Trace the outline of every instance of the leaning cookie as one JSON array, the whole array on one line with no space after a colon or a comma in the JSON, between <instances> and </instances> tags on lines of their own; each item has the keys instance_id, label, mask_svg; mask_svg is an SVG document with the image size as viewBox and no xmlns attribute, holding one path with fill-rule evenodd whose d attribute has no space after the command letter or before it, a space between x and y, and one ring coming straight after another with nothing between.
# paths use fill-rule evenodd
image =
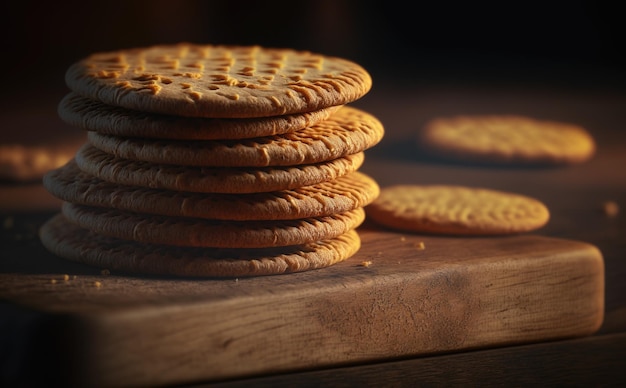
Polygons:
<instances>
[{"instance_id":1,"label":"leaning cookie","mask_svg":"<svg viewBox=\"0 0 626 388\"><path fill-rule=\"evenodd\" d=\"M549 209L539 200L518 194L487 189L447 185L398 185L382 188L379 198L366 208L368 217L382 225L397 229L425 233L460 235L502 235L529 232L543 227L549 221Z\"/></svg>"},{"instance_id":2,"label":"leaning cookie","mask_svg":"<svg viewBox=\"0 0 626 388\"><path fill-rule=\"evenodd\" d=\"M50 251L62 258L113 271L170 276L197 277L245 277L286 274L318 269L330 266L348 259L359 250L361 242L357 233L353 230L331 239L288 247L257 249L243 249L193 248L146 244L112 238L91 232L68 221L60 213L43 224L39 234L43 245Z\"/></svg>"},{"instance_id":3,"label":"leaning cookie","mask_svg":"<svg viewBox=\"0 0 626 388\"><path fill-rule=\"evenodd\" d=\"M529 117L509 115L486 115L484 116L461 116L436 118L425 124L418 136L418 143L425 152L435 157L463 162L472 162L484 164L529 165L569 165L584 162L592 158L595 152L595 141L587 130L577 125L552 121L538 120Z\"/></svg>"}]
</instances>

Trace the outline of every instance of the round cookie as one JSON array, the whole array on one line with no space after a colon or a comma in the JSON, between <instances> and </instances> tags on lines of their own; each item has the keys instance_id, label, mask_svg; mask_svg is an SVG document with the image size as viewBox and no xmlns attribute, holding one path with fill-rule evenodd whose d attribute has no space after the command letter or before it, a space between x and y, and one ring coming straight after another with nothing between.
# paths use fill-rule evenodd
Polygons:
<instances>
[{"instance_id":1,"label":"round cookie","mask_svg":"<svg viewBox=\"0 0 626 388\"><path fill-rule=\"evenodd\" d=\"M162 139L195 140L244 139L282 134L300 130L315 124L326 119L341 106L334 106L316 111L287 115L247 119L191 118L168 115L153 114L107 105L95 100L88 99L71 92L62 99L58 108L58 114L65 122L84 130L97 132L103 134L124 137L136 137Z\"/></svg>"},{"instance_id":2,"label":"round cookie","mask_svg":"<svg viewBox=\"0 0 626 388\"><path fill-rule=\"evenodd\" d=\"M383 188L378 198L366 208L368 217L382 225L402 230L428 233L460 235L498 235L528 232L544 226L549 221L549 212L546 206L538 200L517 194L486 189L446 185L397 185Z\"/></svg>"},{"instance_id":3,"label":"round cookie","mask_svg":"<svg viewBox=\"0 0 626 388\"><path fill-rule=\"evenodd\" d=\"M269 220L294 219L325 216L344 212L365 206L373 201L379 194L379 187L373 179L363 173L356 171L327 182L281 191L262 193L240 194L221 194L181 192L120 185L104 181L80 170L74 161L60 168L49 172L43 179L44 186L48 191L61 200L78 204L169 216L232 220Z\"/></svg>"},{"instance_id":4,"label":"round cookie","mask_svg":"<svg viewBox=\"0 0 626 388\"><path fill-rule=\"evenodd\" d=\"M89 144L85 144L76 154L75 160L80 169L103 180L117 184L181 191L211 193L252 193L285 190L319 183L335 179L348 173L358 170L364 161L364 153L362 152L326 162L306 165L251 168L206 168L185 166L161 165L124 159L102 152Z\"/></svg>"},{"instance_id":5,"label":"round cookie","mask_svg":"<svg viewBox=\"0 0 626 388\"><path fill-rule=\"evenodd\" d=\"M227 46L182 43L171 45L160 45L107 52L95 53L71 65L66 72L65 79L67 86L77 94L112 105L140 111L191 117L230 118L263 117L314 111L332 106L347 104L360 98L371 89L372 81L368 72L357 64L344 59L288 49L253 46Z\"/></svg>"},{"instance_id":6,"label":"round cookie","mask_svg":"<svg viewBox=\"0 0 626 388\"><path fill-rule=\"evenodd\" d=\"M418 141L428 153L441 157L455 160L491 164L552 165L581 163L591 158L595 152L595 143L593 138L584 128L571 124L549 121L536 120L528 117L508 115L488 115L484 116L461 116L435 119L428 122L420 133Z\"/></svg>"},{"instance_id":7,"label":"round cookie","mask_svg":"<svg viewBox=\"0 0 626 388\"><path fill-rule=\"evenodd\" d=\"M255 249L234 249L190 248L136 243L99 235L74 225L59 214L47 221L40 229L40 239L47 249L62 258L114 271L145 274L191 277L245 277L282 274L306 271L328 267L352 257L359 249L361 244L357 232L352 230L332 239L290 247Z\"/></svg>"},{"instance_id":8,"label":"round cookie","mask_svg":"<svg viewBox=\"0 0 626 388\"><path fill-rule=\"evenodd\" d=\"M90 143L98 149L121 158L163 164L170 164L184 166L213 167L248 167L287 166L316 163L330 160L364 151L374 146L382 139L384 132L382 124L372 115L354 108L346 106L340 109L328 119L313 126L292 133L245 140L197 141L152 140L146 139L117 137L90 132L88 138Z\"/></svg>"},{"instance_id":9,"label":"round cookie","mask_svg":"<svg viewBox=\"0 0 626 388\"><path fill-rule=\"evenodd\" d=\"M333 238L358 227L364 220L365 214L361 207L341 214L293 220L259 221L229 221L182 217L174 217L150 215L104 208L86 206L65 202L62 207L62 212L66 219L84 228L99 234L126 240L131 240L146 243L193 247L234 248L260 248L296 245Z\"/></svg>"}]
</instances>

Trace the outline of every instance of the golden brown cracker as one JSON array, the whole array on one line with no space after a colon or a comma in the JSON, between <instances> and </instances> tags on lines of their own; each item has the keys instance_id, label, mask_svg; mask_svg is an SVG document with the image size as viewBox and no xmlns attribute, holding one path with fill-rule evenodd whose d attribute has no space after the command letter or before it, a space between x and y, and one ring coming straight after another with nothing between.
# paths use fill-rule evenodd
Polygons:
<instances>
[{"instance_id":1,"label":"golden brown cracker","mask_svg":"<svg viewBox=\"0 0 626 388\"><path fill-rule=\"evenodd\" d=\"M179 191L214 193L251 193L284 190L310 185L332 180L359 169L365 159L363 152L326 162L307 165L265 167L267 168L206 168L185 166L161 165L124 159L105 153L86 143L77 153L75 159L80 169L103 180L119 184Z\"/></svg>"},{"instance_id":2,"label":"golden brown cracker","mask_svg":"<svg viewBox=\"0 0 626 388\"><path fill-rule=\"evenodd\" d=\"M139 243L103 236L79 227L65 219L62 215L58 214L43 225L39 234L42 242L47 249L62 258L113 271L132 273L189 277L227 277L231 278L285 274L318 269L330 266L350 258L359 250L361 242L356 231L352 230L332 239L288 247L256 249L191 248Z\"/></svg>"},{"instance_id":3,"label":"golden brown cracker","mask_svg":"<svg viewBox=\"0 0 626 388\"><path fill-rule=\"evenodd\" d=\"M326 182L287 190L263 193L237 194L199 193L153 189L142 187L120 185L104 181L80 170L73 161L63 167L50 172L44 178L44 186L59 199L72 203L145 213L171 216L231 220L268 220L293 219L324 216L344 212L368 205L379 195L379 188L376 182L366 174L356 171Z\"/></svg>"},{"instance_id":4,"label":"golden brown cracker","mask_svg":"<svg viewBox=\"0 0 626 388\"><path fill-rule=\"evenodd\" d=\"M234 118L277 116L288 114L314 111L332 106L347 104L360 98L370 90L372 83L370 74L359 65L345 59L289 49L254 46L228 46L182 43L95 53L71 65L66 72L65 80L69 88L78 94L107 104L140 111L191 117Z\"/></svg>"},{"instance_id":5,"label":"golden brown cracker","mask_svg":"<svg viewBox=\"0 0 626 388\"><path fill-rule=\"evenodd\" d=\"M545 225L549 219L549 209L541 202L528 196L482 188L446 185L396 185L383 188L379 197L367 209L368 217L383 225L398 229L419 232L443 234L470 235L491 235L520 233L535 230Z\"/></svg>"},{"instance_id":6,"label":"golden brown cracker","mask_svg":"<svg viewBox=\"0 0 626 388\"><path fill-rule=\"evenodd\" d=\"M148 243L193 247L234 248L259 248L298 245L333 238L358 227L364 220L364 210L359 208L343 213L326 216L292 220L260 221L237 221L211 220L188 217L174 217L151 215L106 208L92 207L65 202L62 207L62 212L66 219L84 228L100 234L122 239Z\"/></svg>"}]
</instances>

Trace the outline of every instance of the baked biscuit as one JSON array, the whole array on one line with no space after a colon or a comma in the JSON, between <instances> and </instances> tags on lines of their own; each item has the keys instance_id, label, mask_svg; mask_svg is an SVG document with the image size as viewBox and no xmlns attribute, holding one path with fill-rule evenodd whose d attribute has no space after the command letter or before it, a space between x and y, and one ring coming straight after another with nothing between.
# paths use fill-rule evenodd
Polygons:
<instances>
[{"instance_id":1,"label":"baked biscuit","mask_svg":"<svg viewBox=\"0 0 626 388\"><path fill-rule=\"evenodd\" d=\"M44 175L44 187L63 203L61 213L49 220L39 231L45 248L64 258L107 269L147 274L214 277L258 276L302 271L326 267L351 257L361 246L356 230L365 219L365 207L379 195L380 189L373 179L357 171L363 164L365 151L382 140L384 126L370 114L345 105L364 96L373 85L369 74L360 66L348 60L297 50L251 46L223 46L182 43L95 53L71 65L64 76L70 91L58 106L58 115L67 123L79 128L88 138L70 162Z\"/></svg>"},{"instance_id":2,"label":"baked biscuit","mask_svg":"<svg viewBox=\"0 0 626 388\"><path fill-rule=\"evenodd\" d=\"M243 139L277 135L297 131L318 123L326 119L341 106L335 106L315 111L298 114L246 119L190 118L168 115L153 114L107 105L95 100L88 99L74 93L70 93L61 100L58 108L58 112L61 119L75 127L108 135L124 137L135 137L159 139L196 140Z\"/></svg>"},{"instance_id":3,"label":"baked biscuit","mask_svg":"<svg viewBox=\"0 0 626 388\"><path fill-rule=\"evenodd\" d=\"M365 160L363 152L329 161L306 165L265 167L233 168L214 167L210 168L168 165L161 165L124 159L102 152L89 144L85 144L76 154L75 160L80 169L103 180L119 184L179 191L214 193L252 193L284 190L316 184L334 179L359 169Z\"/></svg>"},{"instance_id":4,"label":"baked biscuit","mask_svg":"<svg viewBox=\"0 0 626 388\"><path fill-rule=\"evenodd\" d=\"M264 117L316 111L328 107L347 104L360 98L371 89L372 81L369 73L357 64L344 59L289 49L237 46L203 45L187 43L160 45L93 54L71 65L65 75L66 84L73 91L80 95L111 105L139 111L190 117L228 118Z\"/></svg>"},{"instance_id":5,"label":"baked biscuit","mask_svg":"<svg viewBox=\"0 0 626 388\"><path fill-rule=\"evenodd\" d=\"M429 233L459 235L495 235L512 234L533 231L543 226L549 221L549 211L543 203L535 199L517 194L481 188L445 185L397 185L383 188L379 197L366 208L368 217L382 225L402 230Z\"/></svg>"},{"instance_id":6,"label":"baked biscuit","mask_svg":"<svg viewBox=\"0 0 626 388\"><path fill-rule=\"evenodd\" d=\"M505 115L487 115L485 116L461 116L435 119L428 122L420 133L418 141L428 153L444 158L468 162L531 165L557 165L581 163L590 159L595 154L595 142L589 132L580 126L552 121L543 121L521 116Z\"/></svg>"},{"instance_id":7,"label":"baked biscuit","mask_svg":"<svg viewBox=\"0 0 626 388\"><path fill-rule=\"evenodd\" d=\"M311 127L287 134L245 140L193 141L155 140L139 138L127 138L104 135L94 132L89 132L88 141L98 149L121 158L149 162L157 164L170 164L182 166L215 167L249 167L286 166L317 163L335 159L367 150L375 145L382 139L384 132L382 124L374 117L355 108L343 107L328 119Z\"/></svg>"},{"instance_id":8,"label":"baked biscuit","mask_svg":"<svg viewBox=\"0 0 626 388\"><path fill-rule=\"evenodd\" d=\"M348 259L358 251L361 243L358 234L353 230L332 239L288 247L255 249L238 249L192 248L138 243L99 235L77 226L59 214L47 221L40 230L40 239L47 249L62 258L114 271L133 273L190 277L228 277L232 278L284 274L324 268Z\"/></svg>"},{"instance_id":9,"label":"baked biscuit","mask_svg":"<svg viewBox=\"0 0 626 388\"><path fill-rule=\"evenodd\" d=\"M136 186L124 186L104 181L81 171L73 161L63 167L49 172L44 178L44 185L48 191L61 200L78 204L160 215L230 220L269 220L292 219L326 216L341 213L365 206L372 202L379 194L379 187L373 179L363 173L356 171L333 180L310 186L303 186L288 190L263 193L237 194L215 194L195 193L144 188Z\"/></svg>"},{"instance_id":10,"label":"baked biscuit","mask_svg":"<svg viewBox=\"0 0 626 388\"><path fill-rule=\"evenodd\" d=\"M143 214L104 208L86 206L65 202L62 207L62 213L66 219L84 228L100 234L121 239L147 243L194 247L235 248L255 248L276 247L303 244L333 238L358 227L364 220L364 210L359 208L343 213L326 216L293 220L259 221L229 221L182 217L173 217Z\"/></svg>"}]
</instances>

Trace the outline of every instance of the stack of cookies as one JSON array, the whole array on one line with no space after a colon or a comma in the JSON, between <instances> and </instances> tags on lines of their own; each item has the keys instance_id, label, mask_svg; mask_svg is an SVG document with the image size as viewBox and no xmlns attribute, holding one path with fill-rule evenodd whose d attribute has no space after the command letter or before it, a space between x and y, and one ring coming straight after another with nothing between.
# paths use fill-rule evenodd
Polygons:
<instances>
[{"instance_id":1,"label":"stack of cookies","mask_svg":"<svg viewBox=\"0 0 626 388\"><path fill-rule=\"evenodd\" d=\"M60 103L58 112L65 122L88 131L88 140L68 164L45 175L44 186L64 203L61 211L41 228L40 237L47 249L61 257L112 270L150 274L214 277L239 277L297 272L330 266L354 255L361 246L356 229L365 219L364 207L377 199L380 190L374 179L358 171L364 160L364 151L381 141L385 129L373 115L346 105L365 95L371 88L371 77L362 67L344 59L288 49L200 45L185 43L94 54L72 65L66 73L66 82L71 91Z\"/></svg>"}]
</instances>

